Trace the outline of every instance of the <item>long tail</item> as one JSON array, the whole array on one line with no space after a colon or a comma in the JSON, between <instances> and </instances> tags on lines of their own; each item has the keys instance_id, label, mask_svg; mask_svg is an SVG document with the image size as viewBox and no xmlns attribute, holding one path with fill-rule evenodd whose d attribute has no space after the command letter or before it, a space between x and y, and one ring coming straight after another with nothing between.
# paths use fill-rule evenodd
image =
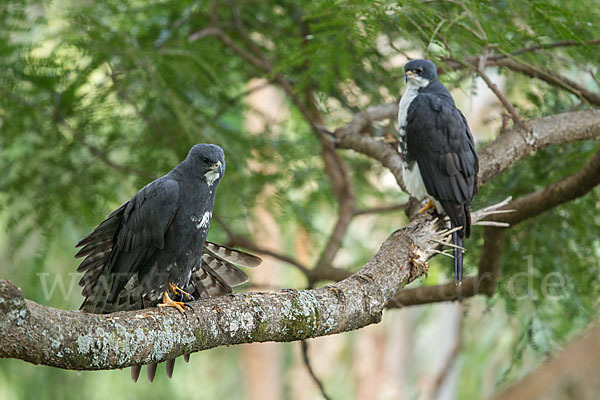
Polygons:
<instances>
[{"instance_id":1,"label":"long tail","mask_svg":"<svg viewBox=\"0 0 600 400\"><path fill-rule=\"evenodd\" d=\"M454 253L454 274L455 280L458 285L462 284L463 276L463 250L462 252L463 238L458 234L460 233L456 231L452 233L453 244L459 247L454 247L453 251Z\"/></svg>"}]
</instances>

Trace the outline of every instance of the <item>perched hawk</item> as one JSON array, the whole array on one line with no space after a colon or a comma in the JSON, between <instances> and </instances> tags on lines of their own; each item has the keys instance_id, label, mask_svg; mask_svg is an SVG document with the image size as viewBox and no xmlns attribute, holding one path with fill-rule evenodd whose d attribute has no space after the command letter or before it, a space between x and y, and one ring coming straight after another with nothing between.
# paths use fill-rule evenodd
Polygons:
<instances>
[{"instance_id":1,"label":"perched hawk","mask_svg":"<svg viewBox=\"0 0 600 400\"><path fill-rule=\"evenodd\" d=\"M419 200L429 196L434 197L420 212L435 206L437 211L449 216L452 227L462 227L453 234L453 244L462 247L463 238L469 238L471 221L470 214L470 205L477 192L478 157L473 138L465 118L457 108L449 92L438 79L435 65L430 60L411 60L405 66L405 78L407 88L399 103L399 149L403 156L403 179L408 193ZM455 280L462 283L463 267L462 251L454 247L454 270Z\"/></svg>"},{"instance_id":2,"label":"perched hawk","mask_svg":"<svg viewBox=\"0 0 600 400\"><path fill-rule=\"evenodd\" d=\"M248 276L232 264L254 267L260 264L261 259L255 256L205 241L211 220L217 186L225 171L224 153L220 147L210 144L199 144L192 147L185 160L166 175L148 184L112 213L92 232L76 245L82 249L75 256L84 258L77 270L85 273L79 283L83 288L82 293L85 299L79 309L92 313L109 313L118 311L135 310L153 306L173 307L183 313L187 304L182 301L221 295L233 292L231 288L247 281ZM156 369L156 363L150 363L147 369L148 380L152 382ZM166 361L167 376L171 377L175 360ZM137 381L141 366L132 366L132 380Z\"/></svg>"}]
</instances>

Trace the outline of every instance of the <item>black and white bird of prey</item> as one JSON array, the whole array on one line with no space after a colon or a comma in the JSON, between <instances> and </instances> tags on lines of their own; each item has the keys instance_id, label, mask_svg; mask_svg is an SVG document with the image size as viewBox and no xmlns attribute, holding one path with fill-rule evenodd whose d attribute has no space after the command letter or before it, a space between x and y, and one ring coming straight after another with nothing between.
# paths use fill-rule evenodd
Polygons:
<instances>
[{"instance_id":1,"label":"black and white bird of prey","mask_svg":"<svg viewBox=\"0 0 600 400\"><path fill-rule=\"evenodd\" d=\"M478 190L477 175L479 167L477 154L473 138L465 117L456 107L454 101L446 87L439 81L434 63L428 60L419 59L410 61L404 66L405 74L406 90L399 103L399 149L403 156L403 179L408 193L419 200L430 197L429 202L420 212L435 206L436 210L447 215L453 228L461 227L452 234L454 249L454 275L457 283L461 284L463 273L463 261L462 248L463 238L469 238L471 224L470 205Z\"/></svg>"},{"instance_id":2,"label":"black and white bird of prey","mask_svg":"<svg viewBox=\"0 0 600 400\"><path fill-rule=\"evenodd\" d=\"M116 209L97 227L76 245L81 248L76 257L85 257L77 270L85 273L79 283L83 288L82 293L85 299L79 309L91 313L106 313L142 309L148 307L173 307L185 315L186 299L193 300L232 293L232 288L247 281L247 275L232 264L253 267L260 265L260 258L243 252L205 241L211 220L217 187L225 171L224 151L218 146L210 144L199 144L192 147L184 161L164 176L146 185L129 200ZM156 362L147 366L147 378L152 382L156 369ZM175 359L166 361L167 376L172 377ZM137 381L141 366L132 366L132 380Z\"/></svg>"}]
</instances>

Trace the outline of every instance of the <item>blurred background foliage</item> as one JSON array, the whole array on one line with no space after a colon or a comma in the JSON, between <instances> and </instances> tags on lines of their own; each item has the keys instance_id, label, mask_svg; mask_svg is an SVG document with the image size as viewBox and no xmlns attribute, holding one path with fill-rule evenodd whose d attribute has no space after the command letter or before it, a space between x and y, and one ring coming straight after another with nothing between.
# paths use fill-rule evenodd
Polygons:
<instances>
[{"instance_id":1,"label":"blurred background foliage","mask_svg":"<svg viewBox=\"0 0 600 400\"><path fill-rule=\"evenodd\" d=\"M0 277L21 286L27 298L51 306L76 310L82 300L77 289L73 244L144 184L172 169L195 143L210 142L224 147L228 171L219 188L209 240L226 242L226 226L237 234L252 235L264 223L265 209L281 237L259 236L253 240L313 264L335 221L337 204L323 166L320 143L291 96L306 107L315 106L327 127L335 128L366 107L398 99L403 89L402 66L408 56L433 58L470 122L480 147L498 135L504 111L472 71L447 69L447 58L462 60L490 51L502 55L528 47L564 41L575 44L519 54L521 63L559 73L598 94L600 87L595 75L600 59L598 48L600 11L595 0L443 1L250 1L186 1L4 0L0 5L0 220ZM440 398L484 399L529 371L596 319L599 302L600 192L597 188L588 195L512 228L505 237L498 294L491 299L470 299L459 305L434 305L387 312L382 325L357 332L311 341L318 348L337 348L315 366L332 398L409 398L427 398L427 380L443 364L432 349L448 339L431 332L445 332L447 307L458 312L460 349ZM320 398L302 369L296 343L277 345L275 381L255 382L249 373L246 346L216 349L193 356L191 366L179 367L172 382L160 375L154 385L131 385L127 372L113 371L79 373L26 364L16 360L0 360L0 398L80 398L83 390L89 398L130 398L133 394L146 397L247 398L257 384L277 387L275 398ZM590 142L554 147L538 152L482 188L474 208L534 191L577 171L598 145ZM487 72L501 86L522 117L530 119L591 106L576 95L507 69L487 68ZM402 211L357 217L351 226L335 265L354 271L367 261L387 235L407 221ZM352 152L344 152L359 208L398 204L407 200L388 172L376 162ZM396 360L403 372L368 371L388 375L376 382L361 378L358 362L371 354L363 343L375 343ZM305 277L284 263L277 263L275 287L306 287ZM451 279L449 260L432 259L429 277L412 285L441 283ZM474 229L465 265L476 266L482 241L480 229ZM566 282L556 293L542 293L543 280L550 272L559 272ZM282 81L289 83L290 93L275 92L276 103L261 93ZM214 30L215 22L232 42L227 47ZM408 340L415 346L398 347L398 340ZM391 123L377 128L386 133L392 129ZM249 119L259 120L258 128L249 125ZM298 381L308 385L299 392ZM517 279L514 274L533 271Z\"/></svg>"}]
</instances>

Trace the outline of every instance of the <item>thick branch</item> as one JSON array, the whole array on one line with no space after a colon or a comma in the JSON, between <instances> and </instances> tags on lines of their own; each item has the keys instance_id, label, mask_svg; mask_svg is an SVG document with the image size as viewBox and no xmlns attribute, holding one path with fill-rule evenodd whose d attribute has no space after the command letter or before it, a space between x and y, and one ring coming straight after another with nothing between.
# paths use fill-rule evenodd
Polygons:
<instances>
[{"instance_id":1,"label":"thick branch","mask_svg":"<svg viewBox=\"0 0 600 400\"><path fill-rule=\"evenodd\" d=\"M543 399L547 400L572 399L596 399L600 390L600 381L597 374L600 369L600 326L596 326L580 339L569 345L551 360L545 363L539 368L528 375L519 382L511 386L499 395L495 400L524 400Z\"/></svg>"},{"instance_id":2,"label":"thick branch","mask_svg":"<svg viewBox=\"0 0 600 400\"><path fill-rule=\"evenodd\" d=\"M436 246L431 240L439 238L438 221L424 214L391 235L383 244L378 252L358 273L334 285L312 290L284 290L276 292L235 294L194 302L194 309L184 318L176 312L149 309L101 315L52 309L24 299L20 290L8 281L0 281L0 357L18 358L32 363L79 370L115 369L141 363L159 362L188 353L231 344L272 341L290 341L345 332L379 322L383 308L399 288L421 275L426 261L433 253Z\"/></svg>"},{"instance_id":3,"label":"thick branch","mask_svg":"<svg viewBox=\"0 0 600 400\"><path fill-rule=\"evenodd\" d=\"M559 181L545 188L517 199L506 207L516 211L504 214L500 214L490 219L509 223L513 225L522 221L536 216L559 205L583 196L600 184L600 147L595 153L578 172Z\"/></svg>"},{"instance_id":4,"label":"thick branch","mask_svg":"<svg viewBox=\"0 0 600 400\"><path fill-rule=\"evenodd\" d=\"M508 169L512 164L521 160L534 151L540 150L552 145L566 143L583 140L596 139L600 138L600 110L587 110L558 114L526 122L504 133L491 143L479 150L480 162L479 180L481 185Z\"/></svg>"},{"instance_id":5,"label":"thick branch","mask_svg":"<svg viewBox=\"0 0 600 400\"><path fill-rule=\"evenodd\" d=\"M158 362L187 353L223 345L269 341L289 341L338 333L360 328L379 321L382 310L400 288L420 275L427 259L435 254L438 245L430 240L436 236L437 222L422 214L389 238L374 257L356 274L332 286L303 291L287 290L271 293L238 294L196 302L194 311L184 319L179 314L151 309L106 315L98 315L52 309L24 299L18 289L8 281L0 282L0 355L68 369L110 369L154 361ZM481 150L481 181L485 182L505 170L513 162L520 160L532 151L557 143L600 137L600 111L583 111L552 116L529 122L506 133ZM370 108L336 131L340 143L370 155L388 165L401 167L400 157L392 146L360 134L372 120L394 117L396 104ZM468 278L463 285L462 296L474 282Z\"/></svg>"},{"instance_id":6,"label":"thick branch","mask_svg":"<svg viewBox=\"0 0 600 400\"><path fill-rule=\"evenodd\" d=\"M491 143L485 146L479 150L480 162L479 183L483 184L508 169L512 164L521 160L534 151L540 150L552 145L584 140L600 138L600 110L587 110L553 115L525 122L504 133ZM392 118L397 114L397 103L388 103L382 105L370 107L366 110L358 114L347 124L335 130L334 135L338 143L338 148L351 149L378 160L394 174L398 183L402 186L402 158L394 146L363 134L371 125L373 121L377 121Z\"/></svg>"},{"instance_id":7,"label":"thick branch","mask_svg":"<svg viewBox=\"0 0 600 400\"><path fill-rule=\"evenodd\" d=\"M395 177L398 184L405 189L402 179L402 159L395 146L380 140L376 140L372 137L362 134L370 128L373 121L378 121L395 117L398 112L398 104L395 102L370 107L355 115L351 121L345 125L336 129L333 134L336 140L337 147L344 149L351 149L377 160L390 170Z\"/></svg>"}]
</instances>

